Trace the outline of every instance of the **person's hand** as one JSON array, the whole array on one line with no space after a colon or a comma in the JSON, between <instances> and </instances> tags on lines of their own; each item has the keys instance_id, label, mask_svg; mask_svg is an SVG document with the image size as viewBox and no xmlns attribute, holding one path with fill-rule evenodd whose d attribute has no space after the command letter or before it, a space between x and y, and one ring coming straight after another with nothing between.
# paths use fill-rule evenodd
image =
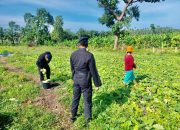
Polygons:
<instances>
[{"instance_id":1,"label":"person's hand","mask_svg":"<svg viewBox=\"0 0 180 130\"><path fill-rule=\"evenodd\" d=\"M46 73L46 69L41 69L41 71L44 75Z\"/></svg>"},{"instance_id":2,"label":"person's hand","mask_svg":"<svg viewBox=\"0 0 180 130\"><path fill-rule=\"evenodd\" d=\"M48 79L45 81L49 82L52 80Z\"/></svg>"},{"instance_id":3,"label":"person's hand","mask_svg":"<svg viewBox=\"0 0 180 130\"><path fill-rule=\"evenodd\" d=\"M72 79L71 84L74 85L74 81Z\"/></svg>"},{"instance_id":4,"label":"person's hand","mask_svg":"<svg viewBox=\"0 0 180 130\"><path fill-rule=\"evenodd\" d=\"M95 87L96 91L100 90L99 89L99 87Z\"/></svg>"}]
</instances>

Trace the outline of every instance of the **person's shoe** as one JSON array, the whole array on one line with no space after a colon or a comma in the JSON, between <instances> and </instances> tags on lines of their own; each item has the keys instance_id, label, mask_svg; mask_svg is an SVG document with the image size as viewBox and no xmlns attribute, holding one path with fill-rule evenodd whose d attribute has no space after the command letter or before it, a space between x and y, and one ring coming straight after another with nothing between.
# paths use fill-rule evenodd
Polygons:
<instances>
[{"instance_id":1,"label":"person's shoe","mask_svg":"<svg viewBox=\"0 0 180 130\"><path fill-rule=\"evenodd\" d=\"M85 120L88 122L89 123L92 119L93 118L89 118Z\"/></svg>"},{"instance_id":2,"label":"person's shoe","mask_svg":"<svg viewBox=\"0 0 180 130\"><path fill-rule=\"evenodd\" d=\"M77 118L75 117L71 117L70 119L73 124L75 122Z\"/></svg>"},{"instance_id":3,"label":"person's shoe","mask_svg":"<svg viewBox=\"0 0 180 130\"><path fill-rule=\"evenodd\" d=\"M89 126L89 122L91 122L92 118L87 118L85 121L85 126L88 127Z\"/></svg>"}]
</instances>

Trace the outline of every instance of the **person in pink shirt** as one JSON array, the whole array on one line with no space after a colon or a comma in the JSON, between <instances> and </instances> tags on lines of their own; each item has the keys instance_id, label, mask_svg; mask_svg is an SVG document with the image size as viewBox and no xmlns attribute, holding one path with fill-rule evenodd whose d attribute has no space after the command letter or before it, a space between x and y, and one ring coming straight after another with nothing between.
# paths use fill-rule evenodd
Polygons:
<instances>
[{"instance_id":1,"label":"person in pink shirt","mask_svg":"<svg viewBox=\"0 0 180 130\"><path fill-rule=\"evenodd\" d=\"M134 62L134 57L132 56L133 48L132 46L128 46L126 50L126 54L124 58L125 68L125 74L124 81L123 81L125 85L129 85L129 83L133 81L135 85L136 84L138 83L136 82L133 70L133 68L136 68L136 64Z\"/></svg>"}]
</instances>

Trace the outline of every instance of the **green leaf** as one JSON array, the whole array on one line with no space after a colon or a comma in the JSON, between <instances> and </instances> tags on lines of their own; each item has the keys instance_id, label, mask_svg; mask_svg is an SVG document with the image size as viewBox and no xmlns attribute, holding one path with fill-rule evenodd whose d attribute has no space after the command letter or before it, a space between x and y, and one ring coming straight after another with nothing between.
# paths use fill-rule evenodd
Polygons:
<instances>
[{"instance_id":1,"label":"green leaf","mask_svg":"<svg viewBox=\"0 0 180 130\"><path fill-rule=\"evenodd\" d=\"M164 127L163 126L159 124L155 124L154 126L153 124L153 128L155 128L157 130L164 130Z\"/></svg>"}]
</instances>

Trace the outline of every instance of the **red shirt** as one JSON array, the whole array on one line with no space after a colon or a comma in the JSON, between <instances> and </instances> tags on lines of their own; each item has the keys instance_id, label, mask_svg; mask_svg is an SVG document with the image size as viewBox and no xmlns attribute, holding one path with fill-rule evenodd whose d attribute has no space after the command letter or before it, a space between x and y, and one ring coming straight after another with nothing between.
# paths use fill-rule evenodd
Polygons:
<instances>
[{"instance_id":1,"label":"red shirt","mask_svg":"<svg viewBox=\"0 0 180 130\"><path fill-rule=\"evenodd\" d=\"M136 65L135 65L133 56L131 55L126 54L124 58L125 66L125 71L133 70L133 68L136 68Z\"/></svg>"}]
</instances>

